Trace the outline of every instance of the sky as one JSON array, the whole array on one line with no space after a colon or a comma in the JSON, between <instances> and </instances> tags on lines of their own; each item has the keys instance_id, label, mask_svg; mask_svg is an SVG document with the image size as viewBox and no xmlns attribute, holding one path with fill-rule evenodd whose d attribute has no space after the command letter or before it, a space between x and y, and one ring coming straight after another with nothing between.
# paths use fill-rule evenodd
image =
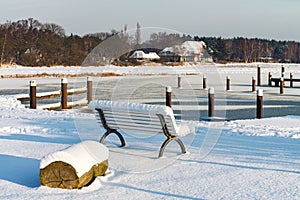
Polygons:
<instances>
[{"instance_id":1,"label":"sky","mask_svg":"<svg viewBox=\"0 0 300 200\"><path fill-rule=\"evenodd\" d=\"M138 21L142 28L151 27L158 27L160 30L169 29L194 36L213 36L225 38L242 37L271 39L282 40L291 40L300 41L300 0L189 0L153 0L149 1L137 0L36 0L0 0L0 23L4 23L8 20L14 21L22 19L33 18L45 23L54 23L62 26L68 34L84 35L89 33L102 32L109 32L113 29L120 30L127 24L129 30L134 30Z\"/></svg>"}]
</instances>

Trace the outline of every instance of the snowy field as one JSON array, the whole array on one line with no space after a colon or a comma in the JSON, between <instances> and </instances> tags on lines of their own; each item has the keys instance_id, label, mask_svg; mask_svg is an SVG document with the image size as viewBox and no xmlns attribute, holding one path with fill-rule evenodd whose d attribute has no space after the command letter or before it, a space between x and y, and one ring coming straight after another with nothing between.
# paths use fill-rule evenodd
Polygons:
<instances>
[{"instance_id":1,"label":"snowy field","mask_svg":"<svg viewBox=\"0 0 300 200\"><path fill-rule=\"evenodd\" d=\"M49 111L28 109L15 99L15 89L19 93L28 92L28 82L33 78L0 78L0 199L153 199L300 199L300 104L299 106L300 83L296 83L294 88L285 87L285 95L279 95L279 87L267 87L267 75L270 70L275 78L280 76L281 65L262 64L262 86L265 102L264 119L255 119L255 108L256 94L251 91L251 78L256 75L256 63L243 66L234 65L174 67L143 67L65 68L61 67L51 68L30 68L20 67L0 69L0 76L15 75L54 74L62 76L73 74L110 73L118 74L123 76L94 78L94 97L99 99L126 100L136 102L164 104L164 87L171 84L174 94L174 112L180 119L197 121L196 134L186 136L182 138L188 150L189 154L179 155L179 147L174 143L167 147L163 158L157 159L159 148L165 137L161 135L133 135L129 133L124 135L128 145L122 149L116 146L117 140L111 136L105 143L109 149L109 169L106 176L97 178L91 186L78 190L55 189L39 186L39 170L40 160L45 156L56 151L66 148L83 140L99 140L102 132L93 115L86 108L67 111ZM207 75L208 86L216 88L216 114L229 120L223 122L210 122L198 120L206 116L207 91L201 89L202 75ZM36 78L37 83L46 87L59 83L59 77L45 78ZM295 78L300 78L300 65L285 65L286 73L293 72ZM73 86L82 87L86 80L85 76L68 80ZM224 91L225 76L230 76L232 83L231 91ZM183 78L182 89L176 88L179 73Z\"/></svg>"}]
</instances>

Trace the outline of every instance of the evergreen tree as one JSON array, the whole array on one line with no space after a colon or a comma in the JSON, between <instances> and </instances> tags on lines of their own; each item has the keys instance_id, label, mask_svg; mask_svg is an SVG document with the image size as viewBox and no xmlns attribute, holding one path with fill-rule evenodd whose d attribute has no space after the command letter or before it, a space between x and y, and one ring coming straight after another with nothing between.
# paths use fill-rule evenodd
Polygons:
<instances>
[{"instance_id":1,"label":"evergreen tree","mask_svg":"<svg viewBox=\"0 0 300 200\"><path fill-rule=\"evenodd\" d=\"M135 48L137 49L141 48L141 27L139 23L140 22L137 22L136 33L135 34L136 44Z\"/></svg>"}]
</instances>

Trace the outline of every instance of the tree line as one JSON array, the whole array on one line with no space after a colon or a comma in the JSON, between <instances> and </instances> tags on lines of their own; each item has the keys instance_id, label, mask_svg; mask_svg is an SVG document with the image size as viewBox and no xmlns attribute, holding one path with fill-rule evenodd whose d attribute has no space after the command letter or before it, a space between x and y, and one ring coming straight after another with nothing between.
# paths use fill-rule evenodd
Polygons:
<instances>
[{"instance_id":1,"label":"tree line","mask_svg":"<svg viewBox=\"0 0 300 200\"><path fill-rule=\"evenodd\" d=\"M220 37L200 37L196 36L193 38L197 41L203 41L207 44L209 52L212 56L215 62L247 62L245 63L254 62L270 62L293 63L300 63L300 43L295 41L280 41L263 39L255 38L248 38L238 37L231 39L223 39Z\"/></svg>"},{"instance_id":2,"label":"tree line","mask_svg":"<svg viewBox=\"0 0 300 200\"><path fill-rule=\"evenodd\" d=\"M0 60L1 58L0 64L6 63L11 64L17 64L27 66L45 66L64 65L68 66L73 65L80 65L91 50L102 41L116 33L114 31L108 33L104 32L102 33L88 34L82 37L77 35L72 35L66 36L65 31L62 26L52 23L42 23L35 19L29 18L30 19L21 20L14 22L7 22L0 25Z\"/></svg>"},{"instance_id":3,"label":"tree line","mask_svg":"<svg viewBox=\"0 0 300 200\"><path fill-rule=\"evenodd\" d=\"M155 48L159 50L169 46L176 45L188 40L203 41L207 44L207 51L212 57L215 62L256 62L260 61L267 62L285 62L300 63L300 43L293 41L281 41L253 38L247 38L239 37L228 39L217 37L208 37L192 36L183 34L162 32L152 33L149 39L141 43L141 27L138 22L135 36L129 36L127 32L127 26L125 25L124 29L120 31L113 30L110 32L102 32L80 36L71 34L67 36L64 29L59 25L52 23L43 23L31 18L13 22L9 21L0 25L0 64L17 64L27 66L52 66L56 65L73 66L80 66L85 59L95 59L91 57L87 57L95 47L105 40L114 36L114 41L110 45L122 47L123 49L117 48L120 52L124 52L138 48ZM107 53L118 55L116 52ZM98 59L105 59L105 55ZM103 55L108 52L102 52Z\"/></svg>"}]
</instances>

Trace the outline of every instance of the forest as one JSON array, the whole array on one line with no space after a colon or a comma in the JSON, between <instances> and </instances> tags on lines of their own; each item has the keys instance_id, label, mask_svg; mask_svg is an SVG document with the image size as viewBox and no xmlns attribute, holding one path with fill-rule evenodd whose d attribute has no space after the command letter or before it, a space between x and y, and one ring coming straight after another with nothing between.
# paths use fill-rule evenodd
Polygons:
<instances>
[{"instance_id":1,"label":"forest","mask_svg":"<svg viewBox=\"0 0 300 200\"><path fill-rule=\"evenodd\" d=\"M141 42L142 29L138 22L135 35L131 36L127 33L127 25L121 31L112 30L109 32L92 33L81 36L74 34L66 35L65 31L63 27L54 23L42 23L35 19L29 18L14 22L8 21L4 24L0 24L0 66L3 64L16 64L26 66L55 66L59 65L68 66L80 66L95 47L112 36L118 39L114 44L124 48L123 51L130 51L135 49L152 48L160 49L190 40L203 41L207 44L206 50L212 57L214 61L218 63L235 62L269 62L300 63L300 43L295 41L283 41L255 38L246 38L242 37L230 38L195 36L183 34L160 32L151 34L150 38L146 42Z\"/></svg>"}]
</instances>

